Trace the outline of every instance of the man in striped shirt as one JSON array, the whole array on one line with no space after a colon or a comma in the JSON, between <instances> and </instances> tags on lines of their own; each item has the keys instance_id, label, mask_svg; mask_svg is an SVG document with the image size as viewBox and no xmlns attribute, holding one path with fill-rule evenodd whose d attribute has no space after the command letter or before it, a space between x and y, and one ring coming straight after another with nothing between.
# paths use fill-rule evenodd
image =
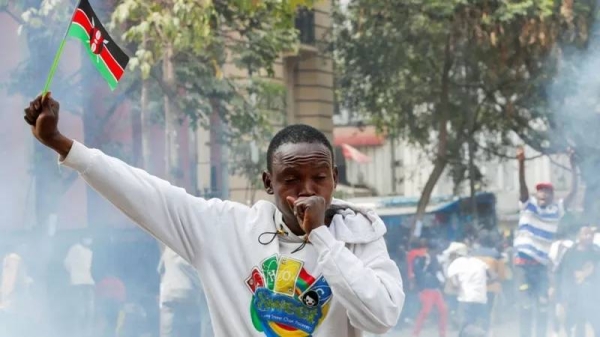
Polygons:
<instances>
[{"instance_id":1,"label":"man in striped shirt","mask_svg":"<svg viewBox=\"0 0 600 337\"><path fill-rule=\"evenodd\" d=\"M514 266L519 288L520 300L520 337L532 337L534 311L536 324L536 337L546 337L547 329L548 293L548 275L549 251L558 229L559 223L577 190L577 175L574 163L574 152L569 150L572 172L572 187L570 192L564 200L554 201L554 189L552 183L540 183L536 185L536 196L530 196L525 177L525 156L523 147L517 150L517 157L519 164L520 202L521 213L518 228L514 239L515 257Z\"/></svg>"}]
</instances>

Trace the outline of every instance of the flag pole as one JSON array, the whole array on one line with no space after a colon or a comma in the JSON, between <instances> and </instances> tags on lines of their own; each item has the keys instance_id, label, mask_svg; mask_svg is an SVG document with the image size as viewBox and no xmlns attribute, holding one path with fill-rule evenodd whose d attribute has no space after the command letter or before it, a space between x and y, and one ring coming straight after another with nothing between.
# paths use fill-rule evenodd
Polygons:
<instances>
[{"instance_id":1,"label":"flag pole","mask_svg":"<svg viewBox=\"0 0 600 337\"><path fill-rule=\"evenodd\" d=\"M53 78L58 66L59 61L63 51L69 30L72 23L77 10L79 7L81 0L78 0L75 9L74 9L66 31L56 53L48 75L42 94L42 100L48 92Z\"/></svg>"}]
</instances>

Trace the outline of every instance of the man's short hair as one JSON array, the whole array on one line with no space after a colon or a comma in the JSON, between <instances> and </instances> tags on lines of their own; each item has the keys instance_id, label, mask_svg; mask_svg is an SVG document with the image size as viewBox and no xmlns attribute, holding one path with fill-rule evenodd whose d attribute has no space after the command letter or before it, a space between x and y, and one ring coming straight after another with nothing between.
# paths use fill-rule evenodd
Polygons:
<instances>
[{"instance_id":1,"label":"man's short hair","mask_svg":"<svg viewBox=\"0 0 600 337\"><path fill-rule=\"evenodd\" d=\"M331 155L332 163L334 156L333 148L327 137L322 132L311 126L303 124L293 124L282 129L273 137L268 147L267 154L267 168L269 172L272 172L272 166L273 156L279 147L286 144L297 144L302 143L321 144L327 147Z\"/></svg>"}]
</instances>

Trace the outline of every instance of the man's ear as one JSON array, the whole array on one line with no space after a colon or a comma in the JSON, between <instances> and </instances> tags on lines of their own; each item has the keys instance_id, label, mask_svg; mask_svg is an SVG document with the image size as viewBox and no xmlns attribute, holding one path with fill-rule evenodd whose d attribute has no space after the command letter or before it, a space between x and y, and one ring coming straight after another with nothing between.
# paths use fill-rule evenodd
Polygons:
<instances>
[{"instance_id":1,"label":"man's ear","mask_svg":"<svg viewBox=\"0 0 600 337\"><path fill-rule=\"evenodd\" d=\"M262 177L263 183L266 193L270 194L268 195L273 195L274 193L272 185L272 181L270 173L266 171L263 171Z\"/></svg>"},{"instance_id":2,"label":"man's ear","mask_svg":"<svg viewBox=\"0 0 600 337\"><path fill-rule=\"evenodd\" d=\"M334 166L333 171L334 187L335 188L337 187L339 176L338 167L336 166Z\"/></svg>"}]
</instances>

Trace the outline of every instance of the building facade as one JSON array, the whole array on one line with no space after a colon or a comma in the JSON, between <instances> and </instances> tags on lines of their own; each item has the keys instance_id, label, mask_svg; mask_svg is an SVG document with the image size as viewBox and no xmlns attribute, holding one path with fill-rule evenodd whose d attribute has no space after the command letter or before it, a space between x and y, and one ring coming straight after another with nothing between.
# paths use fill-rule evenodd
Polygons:
<instances>
[{"instance_id":1,"label":"building facade","mask_svg":"<svg viewBox=\"0 0 600 337\"><path fill-rule=\"evenodd\" d=\"M331 59L323 53L320 46L330 32L331 27L332 0L318 1L312 10L299 12L296 23L301 43L298 52L284 54L274 65L274 76L267 79L286 87L285 111L281 112L283 118L277 118L273 123L275 130L290 124L299 123L308 124L315 127L333 140L334 86L333 65ZM199 194L219 197L250 204L259 199L269 198L260 188L256 188L243 176L230 174L236 163L226 147L216 143L209 130L200 129L196 132L197 154L197 189ZM227 76L247 76L247 74L230 64L226 64L223 70Z\"/></svg>"}]
</instances>

